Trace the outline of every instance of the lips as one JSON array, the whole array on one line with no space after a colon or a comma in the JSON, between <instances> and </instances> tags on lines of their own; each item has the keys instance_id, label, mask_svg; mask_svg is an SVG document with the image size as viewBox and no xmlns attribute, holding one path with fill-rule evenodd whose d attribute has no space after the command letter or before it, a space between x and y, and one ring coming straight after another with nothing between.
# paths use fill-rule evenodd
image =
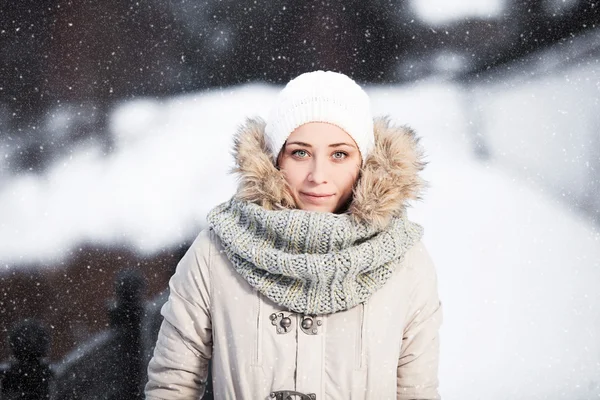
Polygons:
<instances>
[{"instance_id":1,"label":"lips","mask_svg":"<svg viewBox=\"0 0 600 400\"><path fill-rule=\"evenodd\" d=\"M309 203L316 204L316 205L326 203L335 195L331 194L327 194L304 192L300 192L300 194L305 201Z\"/></svg>"},{"instance_id":2,"label":"lips","mask_svg":"<svg viewBox=\"0 0 600 400\"><path fill-rule=\"evenodd\" d=\"M319 198L324 198L333 196L333 194L324 194L312 193L306 192L302 192L300 193L306 196L309 196Z\"/></svg>"}]
</instances>

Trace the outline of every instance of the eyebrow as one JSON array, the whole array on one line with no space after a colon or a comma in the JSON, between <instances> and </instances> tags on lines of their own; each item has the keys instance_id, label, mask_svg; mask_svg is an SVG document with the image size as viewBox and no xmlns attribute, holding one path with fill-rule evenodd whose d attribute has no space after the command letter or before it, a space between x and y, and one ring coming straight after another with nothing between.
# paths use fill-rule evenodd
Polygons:
<instances>
[{"instance_id":1,"label":"eyebrow","mask_svg":"<svg viewBox=\"0 0 600 400\"><path fill-rule=\"evenodd\" d=\"M354 148L356 148L357 147L349 143L341 142L339 143L330 144L328 147L333 148L333 147L346 146ZM286 145L298 145L303 146L308 148L312 148L313 147L309 144L304 142L295 141L293 142L287 142Z\"/></svg>"}]
</instances>

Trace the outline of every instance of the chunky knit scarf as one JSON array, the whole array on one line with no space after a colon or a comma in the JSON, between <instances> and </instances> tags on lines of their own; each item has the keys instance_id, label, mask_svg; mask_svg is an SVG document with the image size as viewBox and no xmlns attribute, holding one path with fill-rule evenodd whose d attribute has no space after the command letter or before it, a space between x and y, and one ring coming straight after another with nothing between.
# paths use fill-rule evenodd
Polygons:
<instances>
[{"instance_id":1,"label":"chunky knit scarf","mask_svg":"<svg viewBox=\"0 0 600 400\"><path fill-rule=\"evenodd\" d=\"M209 225L221 240L228 257L239 274L246 279L251 286L279 305L295 312L310 314L322 314L333 313L351 308L365 301L387 281L406 253L422 236L423 228L407 219L405 209L384 230L377 230L368 224L356 222L350 214L337 214L289 209L272 211L252 203L234 198L212 209L208 216Z\"/></svg>"}]
</instances>

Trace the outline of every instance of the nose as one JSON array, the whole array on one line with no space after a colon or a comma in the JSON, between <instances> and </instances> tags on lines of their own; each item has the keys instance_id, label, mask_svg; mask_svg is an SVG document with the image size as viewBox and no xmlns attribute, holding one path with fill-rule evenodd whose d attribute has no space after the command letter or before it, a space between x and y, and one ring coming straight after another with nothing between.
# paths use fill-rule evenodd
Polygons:
<instances>
[{"instance_id":1,"label":"nose","mask_svg":"<svg viewBox=\"0 0 600 400\"><path fill-rule=\"evenodd\" d=\"M311 168L308 175L308 180L313 183L320 184L327 183L327 167L326 162L315 157L311 165Z\"/></svg>"}]
</instances>

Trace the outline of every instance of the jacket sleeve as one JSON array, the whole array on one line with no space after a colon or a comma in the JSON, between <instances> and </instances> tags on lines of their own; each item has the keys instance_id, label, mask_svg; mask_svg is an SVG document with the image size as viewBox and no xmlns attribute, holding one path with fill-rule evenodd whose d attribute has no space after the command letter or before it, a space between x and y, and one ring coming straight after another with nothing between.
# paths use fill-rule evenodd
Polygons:
<instances>
[{"instance_id":1,"label":"jacket sleeve","mask_svg":"<svg viewBox=\"0 0 600 400\"><path fill-rule=\"evenodd\" d=\"M212 331L210 307L210 273L211 245L208 231L202 231L177 266L175 274L171 278L169 284L170 291L168 300L160 310L164 318L159 333L153 356L148 367L148 381L145 387L146 399L192 399L196 400L202 397L207 383L208 364L212 354Z\"/></svg>"},{"instance_id":2,"label":"jacket sleeve","mask_svg":"<svg viewBox=\"0 0 600 400\"><path fill-rule=\"evenodd\" d=\"M433 262L423 244L419 242L407 255L408 267L413 269L416 277L414 285L412 289L407 320L404 331L400 357L397 370L397 400L440 400L438 391L439 337L439 331L442 321L442 305L438 297L437 278Z\"/></svg>"}]
</instances>

